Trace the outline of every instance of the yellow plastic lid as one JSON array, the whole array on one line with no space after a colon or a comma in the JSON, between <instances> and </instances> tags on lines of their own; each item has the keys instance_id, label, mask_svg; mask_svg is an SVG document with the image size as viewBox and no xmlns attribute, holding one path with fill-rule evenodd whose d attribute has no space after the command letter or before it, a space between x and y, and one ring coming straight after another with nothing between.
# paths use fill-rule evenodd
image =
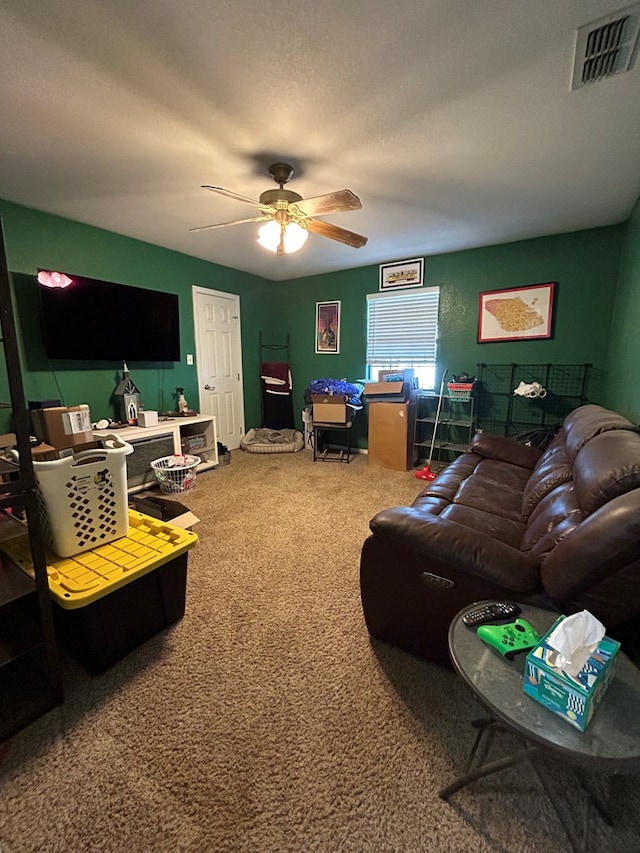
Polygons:
<instances>
[{"instance_id":1,"label":"yellow plastic lid","mask_svg":"<svg viewBox=\"0 0 640 853\"><path fill-rule=\"evenodd\" d=\"M46 548L47 568L50 593L57 604L66 609L73 609L85 606L105 596L122 586L172 560L194 546L198 540L197 534L168 523L129 509L129 532L126 536L72 557L61 557ZM34 573L28 537L24 536L1 543L0 549L33 578Z\"/></svg>"}]
</instances>

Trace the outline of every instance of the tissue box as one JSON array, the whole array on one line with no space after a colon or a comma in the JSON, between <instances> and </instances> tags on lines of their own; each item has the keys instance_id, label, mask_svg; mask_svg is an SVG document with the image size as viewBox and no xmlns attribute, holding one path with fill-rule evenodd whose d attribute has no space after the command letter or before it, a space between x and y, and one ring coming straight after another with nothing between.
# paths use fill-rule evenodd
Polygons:
<instances>
[{"instance_id":1,"label":"tissue box","mask_svg":"<svg viewBox=\"0 0 640 853\"><path fill-rule=\"evenodd\" d=\"M148 427L157 425L159 421L158 411L147 410L143 410L138 412L137 422L139 427Z\"/></svg>"},{"instance_id":2,"label":"tissue box","mask_svg":"<svg viewBox=\"0 0 640 853\"><path fill-rule=\"evenodd\" d=\"M546 640L557 626L565 617L561 616L542 638L539 644L527 654L523 685L524 692L532 697L581 731L585 730L604 694L613 676L615 668L615 657L620 647L620 643L605 636L587 662L575 678L557 666L558 653L547 644Z\"/></svg>"}]
</instances>

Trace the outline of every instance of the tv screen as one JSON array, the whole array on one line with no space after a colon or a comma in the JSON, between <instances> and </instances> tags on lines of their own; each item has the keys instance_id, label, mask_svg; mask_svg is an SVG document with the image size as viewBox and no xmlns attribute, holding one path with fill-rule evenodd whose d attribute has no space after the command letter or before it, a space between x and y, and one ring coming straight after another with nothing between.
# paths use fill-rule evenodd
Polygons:
<instances>
[{"instance_id":1,"label":"tv screen","mask_svg":"<svg viewBox=\"0 0 640 853\"><path fill-rule=\"evenodd\" d=\"M179 310L179 297L175 294L69 275L72 283L65 287L50 287L39 284L45 346L48 357L54 359L130 361L180 361Z\"/></svg>"}]
</instances>

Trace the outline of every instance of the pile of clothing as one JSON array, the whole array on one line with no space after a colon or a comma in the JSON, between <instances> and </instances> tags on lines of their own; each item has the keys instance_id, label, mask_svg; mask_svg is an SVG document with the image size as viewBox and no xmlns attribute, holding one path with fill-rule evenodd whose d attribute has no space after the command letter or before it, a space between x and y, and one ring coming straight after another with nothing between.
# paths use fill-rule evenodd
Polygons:
<instances>
[{"instance_id":1,"label":"pile of clothing","mask_svg":"<svg viewBox=\"0 0 640 853\"><path fill-rule=\"evenodd\" d=\"M345 379L340 380L326 378L313 380L308 386L304 394L305 405L312 405L312 395L339 395L347 397L347 405L358 411L363 408L363 404L361 400L361 396L365 388L364 384L347 382Z\"/></svg>"},{"instance_id":2,"label":"pile of clothing","mask_svg":"<svg viewBox=\"0 0 640 853\"><path fill-rule=\"evenodd\" d=\"M287 395L291 392L292 385L291 374L288 363L279 362L263 362L261 365L261 379L263 380L266 393L272 394Z\"/></svg>"}]
</instances>

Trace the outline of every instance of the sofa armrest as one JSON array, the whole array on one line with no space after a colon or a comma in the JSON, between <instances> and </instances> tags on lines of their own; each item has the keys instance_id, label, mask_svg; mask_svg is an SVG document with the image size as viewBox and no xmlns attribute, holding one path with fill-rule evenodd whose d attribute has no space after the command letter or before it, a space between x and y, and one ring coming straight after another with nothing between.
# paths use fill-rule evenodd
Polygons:
<instances>
[{"instance_id":1,"label":"sofa armrest","mask_svg":"<svg viewBox=\"0 0 640 853\"><path fill-rule=\"evenodd\" d=\"M452 577L460 573L504 588L520 594L529 594L539 587L539 564L518 550L494 538L490 535L438 516L433 516L415 507L395 507L380 512L370 521L370 528L374 535L386 540L398 548L399 552L404 548L417 552L425 559L425 569L431 560L450 569Z\"/></svg>"},{"instance_id":2,"label":"sofa armrest","mask_svg":"<svg viewBox=\"0 0 640 853\"><path fill-rule=\"evenodd\" d=\"M598 608L599 618L606 623L614 624L638 613L638 555L640 551L640 488L619 496L590 515L568 535L561 539L542 563L541 577L545 590L555 602L562 603L587 594L590 598L589 609Z\"/></svg>"},{"instance_id":3,"label":"sofa armrest","mask_svg":"<svg viewBox=\"0 0 640 853\"><path fill-rule=\"evenodd\" d=\"M505 462L533 470L542 454L540 449L521 444L513 439L488 433L480 432L473 436L469 449L480 456Z\"/></svg>"}]
</instances>

